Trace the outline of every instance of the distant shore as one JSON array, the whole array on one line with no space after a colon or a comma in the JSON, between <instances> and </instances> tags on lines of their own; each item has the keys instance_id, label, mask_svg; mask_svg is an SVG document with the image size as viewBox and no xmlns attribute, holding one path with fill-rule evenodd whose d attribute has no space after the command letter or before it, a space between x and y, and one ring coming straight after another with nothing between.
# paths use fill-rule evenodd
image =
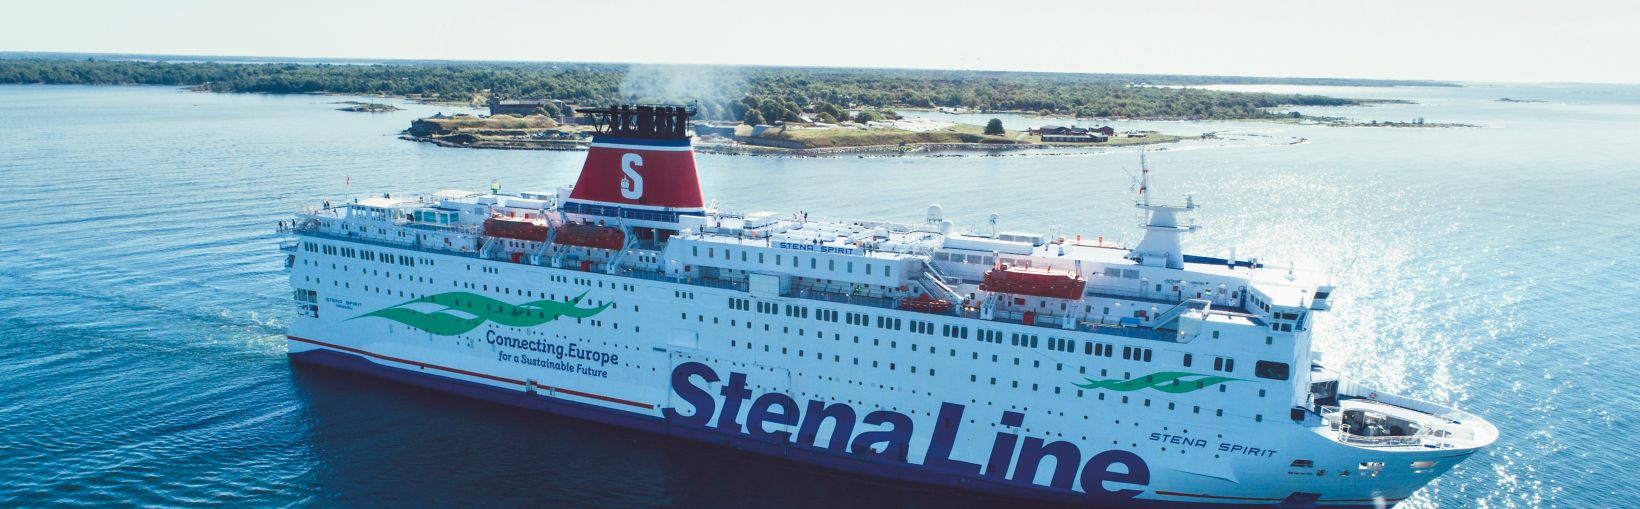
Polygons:
<instances>
[{"instance_id":1,"label":"distant shore","mask_svg":"<svg viewBox=\"0 0 1640 509\"><path fill-rule=\"evenodd\" d=\"M714 133L697 137L697 152L736 155L806 157L887 156L944 152L966 152L988 154L1035 150L1054 150L1066 152L1084 152L1113 147L1170 144L1188 137L1149 131L1108 134L1084 133L1085 141L1044 141L1041 133L1030 131L1005 131L1001 134L986 134L984 126L919 119L906 119L855 124L813 124L782 126L760 126L738 125L727 131L714 127ZM402 139L447 147L516 150L585 150L594 131L588 126L561 125L544 115L514 116L476 116L464 115L437 115L416 120L401 135Z\"/></svg>"}]
</instances>

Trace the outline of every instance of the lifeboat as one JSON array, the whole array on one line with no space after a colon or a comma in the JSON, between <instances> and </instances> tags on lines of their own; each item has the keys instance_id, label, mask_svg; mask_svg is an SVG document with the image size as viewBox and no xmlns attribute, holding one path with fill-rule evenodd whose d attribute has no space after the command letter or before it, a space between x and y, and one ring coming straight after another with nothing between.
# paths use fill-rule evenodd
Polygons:
<instances>
[{"instance_id":1,"label":"lifeboat","mask_svg":"<svg viewBox=\"0 0 1640 509\"><path fill-rule=\"evenodd\" d=\"M619 229L612 227L587 224L570 223L560 227L554 238L554 242L558 244L602 249L619 250L624 246L624 233Z\"/></svg>"},{"instance_id":2,"label":"lifeboat","mask_svg":"<svg viewBox=\"0 0 1640 509\"><path fill-rule=\"evenodd\" d=\"M1047 269L1003 265L998 268L987 272L979 289L991 292L1074 300L1082 297L1086 282L1075 273L1068 271L1054 271Z\"/></svg>"},{"instance_id":3,"label":"lifeboat","mask_svg":"<svg viewBox=\"0 0 1640 509\"><path fill-rule=\"evenodd\" d=\"M536 242L546 242L548 236L549 228L544 221L536 219L521 219L502 216L495 216L486 219L484 223L484 233L489 236Z\"/></svg>"},{"instance_id":4,"label":"lifeboat","mask_svg":"<svg viewBox=\"0 0 1640 509\"><path fill-rule=\"evenodd\" d=\"M899 308L903 310L926 313L941 314L948 313L952 305L950 301L942 299L935 299L930 297L926 294L920 294L918 297L905 299L901 301Z\"/></svg>"}]
</instances>

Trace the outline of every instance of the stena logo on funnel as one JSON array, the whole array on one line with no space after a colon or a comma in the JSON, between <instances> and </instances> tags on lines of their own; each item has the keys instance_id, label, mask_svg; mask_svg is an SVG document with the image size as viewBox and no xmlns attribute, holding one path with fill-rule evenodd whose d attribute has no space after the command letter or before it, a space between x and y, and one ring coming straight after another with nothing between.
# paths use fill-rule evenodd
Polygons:
<instances>
[{"instance_id":1,"label":"stena logo on funnel","mask_svg":"<svg viewBox=\"0 0 1640 509\"><path fill-rule=\"evenodd\" d=\"M690 211L703 209L703 204L692 147L688 139L658 139L622 138L605 135L594 137L579 177L570 196L570 201L586 204L611 205L649 210L666 209Z\"/></svg>"},{"instance_id":2,"label":"stena logo on funnel","mask_svg":"<svg viewBox=\"0 0 1640 509\"><path fill-rule=\"evenodd\" d=\"M643 194L643 178L634 168L643 166L643 159L640 154L628 153L621 157L621 168L623 175L620 185L620 190L622 197L631 200L639 200Z\"/></svg>"}]
</instances>

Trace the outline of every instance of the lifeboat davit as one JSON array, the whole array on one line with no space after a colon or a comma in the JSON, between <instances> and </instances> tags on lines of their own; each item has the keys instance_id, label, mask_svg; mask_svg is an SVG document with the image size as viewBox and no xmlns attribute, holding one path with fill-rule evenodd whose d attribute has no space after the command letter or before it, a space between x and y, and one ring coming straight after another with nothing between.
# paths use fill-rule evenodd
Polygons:
<instances>
[{"instance_id":1,"label":"lifeboat davit","mask_svg":"<svg viewBox=\"0 0 1640 509\"><path fill-rule=\"evenodd\" d=\"M546 242L548 236L549 228L544 220L534 219L523 219L500 216L493 216L484 221L484 233L489 236L537 242Z\"/></svg>"},{"instance_id":2,"label":"lifeboat davit","mask_svg":"<svg viewBox=\"0 0 1640 509\"><path fill-rule=\"evenodd\" d=\"M991 292L1076 300L1082 297L1086 282L1078 275L1069 271L1054 271L1047 269L1002 265L1001 267L987 272L979 289Z\"/></svg>"},{"instance_id":3,"label":"lifeboat davit","mask_svg":"<svg viewBox=\"0 0 1640 509\"><path fill-rule=\"evenodd\" d=\"M612 227L587 224L570 223L559 227L553 241L558 244L613 250L620 250L624 245L624 234L620 229Z\"/></svg>"},{"instance_id":4,"label":"lifeboat davit","mask_svg":"<svg viewBox=\"0 0 1640 509\"><path fill-rule=\"evenodd\" d=\"M920 294L918 297L905 299L901 301L899 307L903 310L926 313L943 314L948 313L952 305L950 301L943 299L935 299L930 297L926 294Z\"/></svg>"}]
</instances>

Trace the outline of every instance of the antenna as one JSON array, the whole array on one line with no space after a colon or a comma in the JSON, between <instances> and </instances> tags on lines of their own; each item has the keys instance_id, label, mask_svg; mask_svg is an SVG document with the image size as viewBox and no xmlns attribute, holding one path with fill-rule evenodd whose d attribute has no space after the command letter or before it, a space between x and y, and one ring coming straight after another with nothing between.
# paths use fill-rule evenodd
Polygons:
<instances>
[{"instance_id":1,"label":"antenna","mask_svg":"<svg viewBox=\"0 0 1640 509\"><path fill-rule=\"evenodd\" d=\"M1180 236L1184 233L1196 231L1198 228L1193 222L1188 225L1180 225L1177 217L1178 213L1194 211L1198 206L1189 194L1184 205L1173 205L1153 204L1150 198L1150 171L1145 151L1140 150L1141 178L1139 189L1140 198L1135 205L1149 216L1143 226L1145 233L1138 246L1132 249L1126 257L1137 261L1142 265L1182 269L1184 265Z\"/></svg>"},{"instance_id":2,"label":"antenna","mask_svg":"<svg viewBox=\"0 0 1640 509\"><path fill-rule=\"evenodd\" d=\"M1150 206L1150 198L1148 193L1150 172L1148 167L1145 150L1141 149L1139 152L1141 165L1141 180L1139 188L1139 194L1143 205Z\"/></svg>"}]
</instances>

